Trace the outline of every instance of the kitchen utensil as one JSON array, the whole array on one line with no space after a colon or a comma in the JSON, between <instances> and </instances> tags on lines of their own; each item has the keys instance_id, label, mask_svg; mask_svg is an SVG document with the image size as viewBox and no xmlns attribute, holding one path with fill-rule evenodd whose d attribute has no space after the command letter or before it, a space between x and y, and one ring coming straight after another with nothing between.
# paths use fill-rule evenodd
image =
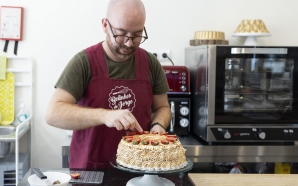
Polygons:
<instances>
[{"instance_id":1,"label":"kitchen utensil","mask_svg":"<svg viewBox=\"0 0 298 186\"><path fill-rule=\"evenodd\" d=\"M47 176L44 175L39 169L35 168L33 168L33 172L42 180L48 185L50 185L50 186L54 184L47 179Z\"/></svg>"},{"instance_id":2,"label":"kitchen utensil","mask_svg":"<svg viewBox=\"0 0 298 186\"><path fill-rule=\"evenodd\" d=\"M2 118L0 122L0 125L10 125L14 120L14 74L11 72L6 71L6 79L4 80L0 80L0 112L2 116Z\"/></svg>"},{"instance_id":3,"label":"kitchen utensil","mask_svg":"<svg viewBox=\"0 0 298 186\"><path fill-rule=\"evenodd\" d=\"M66 186L70 183L71 177L69 174L60 172L48 171L46 172L42 172L47 178L51 183L53 185L52 183L55 181L60 181L60 184L56 184L53 186ZM35 174L32 175L28 177L28 181L30 185L31 186L44 186L48 185Z\"/></svg>"},{"instance_id":4,"label":"kitchen utensil","mask_svg":"<svg viewBox=\"0 0 298 186\"><path fill-rule=\"evenodd\" d=\"M47 170L50 172L57 172L69 174L78 173L80 174L80 177L78 179L70 178L72 179L68 182L71 184L101 184L103 180L104 174L104 172L98 171L92 171L74 170L64 170L66 171L60 170ZM47 173L46 171L45 174Z\"/></svg>"}]
</instances>

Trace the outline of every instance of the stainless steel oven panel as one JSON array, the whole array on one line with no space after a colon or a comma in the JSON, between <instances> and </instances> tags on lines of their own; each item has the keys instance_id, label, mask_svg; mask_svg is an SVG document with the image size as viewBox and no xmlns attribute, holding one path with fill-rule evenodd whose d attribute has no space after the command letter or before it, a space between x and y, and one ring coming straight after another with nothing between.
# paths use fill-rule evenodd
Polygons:
<instances>
[{"instance_id":1,"label":"stainless steel oven panel","mask_svg":"<svg viewBox=\"0 0 298 186\"><path fill-rule=\"evenodd\" d=\"M213 142L291 142L298 141L298 125L283 125L282 127L279 125L264 126L256 125L248 125L250 124L238 126L225 124L226 125L207 126L207 136L206 141Z\"/></svg>"},{"instance_id":2,"label":"stainless steel oven panel","mask_svg":"<svg viewBox=\"0 0 298 186\"><path fill-rule=\"evenodd\" d=\"M210 113L214 113L215 109L215 86L213 86L216 82L216 45L211 45L206 49L209 50L207 54L209 54L207 57L207 62L208 68L207 66L208 72L207 71L208 76L208 96L209 94L208 99L207 112ZM213 117L210 115L208 115L207 120L208 124L212 124L211 125L215 123L214 121L214 117ZM210 55L211 54L213 55Z\"/></svg>"},{"instance_id":3,"label":"stainless steel oven panel","mask_svg":"<svg viewBox=\"0 0 298 186\"><path fill-rule=\"evenodd\" d=\"M191 84L191 93L192 91L191 97L192 103L191 107L192 113L192 133L199 134L201 138L206 139L207 137L206 131L208 115L207 113L208 103L208 93L209 89L208 84L209 84L208 79L208 52L206 46L199 46L195 47L190 47L185 50L185 62L190 72Z\"/></svg>"},{"instance_id":4,"label":"stainless steel oven panel","mask_svg":"<svg viewBox=\"0 0 298 186\"><path fill-rule=\"evenodd\" d=\"M231 50L231 54L287 54L288 52L287 48L232 48Z\"/></svg>"},{"instance_id":5,"label":"stainless steel oven panel","mask_svg":"<svg viewBox=\"0 0 298 186\"><path fill-rule=\"evenodd\" d=\"M168 99L171 110L172 116L170 123L170 126L168 127L167 132L172 133L174 133L179 136L186 136L189 134L190 130L191 121L190 120L191 113L190 108L191 103L189 98L177 97L169 97Z\"/></svg>"}]
</instances>

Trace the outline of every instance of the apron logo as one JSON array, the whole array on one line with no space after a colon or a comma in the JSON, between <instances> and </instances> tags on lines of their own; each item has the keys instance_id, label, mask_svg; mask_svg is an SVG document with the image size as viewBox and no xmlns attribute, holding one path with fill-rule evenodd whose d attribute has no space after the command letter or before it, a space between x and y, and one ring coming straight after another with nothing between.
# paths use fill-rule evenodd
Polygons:
<instances>
[{"instance_id":1,"label":"apron logo","mask_svg":"<svg viewBox=\"0 0 298 186\"><path fill-rule=\"evenodd\" d=\"M115 110L120 109L126 109L132 112L135 106L135 102L136 102L135 98L135 94L132 91L132 90L127 87L121 86L117 86L113 89L112 89L109 95L109 107Z\"/></svg>"}]
</instances>

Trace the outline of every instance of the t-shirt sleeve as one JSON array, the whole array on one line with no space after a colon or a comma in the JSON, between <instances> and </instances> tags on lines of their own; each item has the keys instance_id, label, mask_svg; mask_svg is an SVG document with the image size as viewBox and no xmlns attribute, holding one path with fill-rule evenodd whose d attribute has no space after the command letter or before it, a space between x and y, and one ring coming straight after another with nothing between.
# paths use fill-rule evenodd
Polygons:
<instances>
[{"instance_id":1,"label":"t-shirt sleeve","mask_svg":"<svg viewBox=\"0 0 298 186\"><path fill-rule=\"evenodd\" d=\"M57 82L55 85L55 88L60 88L68 92L75 97L76 101L78 102L81 98L83 96L84 92L87 87L89 82L91 79L90 65L89 62L88 57L84 50L75 55L68 63L64 69Z\"/></svg>"},{"instance_id":2,"label":"t-shirt sleeve","mask_svg":"<svg viewBox=\"0 0 298 186\"><path fill-rule=\"evenodd\" d=\"M165 73L160 63L156 57L152 54L149 52L147 52L150 62L151 80L153 92L154 95L158 95L166 93L169 91L169 88Z\"/></svg>"}]
</instances>

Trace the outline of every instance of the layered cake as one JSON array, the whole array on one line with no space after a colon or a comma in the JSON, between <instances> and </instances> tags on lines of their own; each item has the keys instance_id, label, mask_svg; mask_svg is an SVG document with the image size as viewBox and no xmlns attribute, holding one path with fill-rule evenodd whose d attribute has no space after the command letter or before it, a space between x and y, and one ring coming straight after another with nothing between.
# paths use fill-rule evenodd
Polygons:
<instances>
[{"instance_id":1,"label":"layered cake","mask_svg":"<svg viewBox=\"0 0 298 186\"><path fill-rule=\"evenodd\" d=\"M261 19L252 19L250 20L242 20L235 32L236 33L269 33L269 32L266 27L264 23Z\"/></svg>"},{"instance_id":2,"label":"layered cake","mask_svg":"<svg viewBox=\"0 0 298 186\"><path fill-rule=\"evenodd\" d=\"M165 171L183 168L183 167L187 166L187 162L185 154L185 150L176 135L168 135L167 133L163 133L159 134L155 132L151 133L145 131L141 133L132 132L126 136L122 138L118 146L117 153L117 163L125 167L141 170L154 171Z\"/></svg>"}]
</instances>

